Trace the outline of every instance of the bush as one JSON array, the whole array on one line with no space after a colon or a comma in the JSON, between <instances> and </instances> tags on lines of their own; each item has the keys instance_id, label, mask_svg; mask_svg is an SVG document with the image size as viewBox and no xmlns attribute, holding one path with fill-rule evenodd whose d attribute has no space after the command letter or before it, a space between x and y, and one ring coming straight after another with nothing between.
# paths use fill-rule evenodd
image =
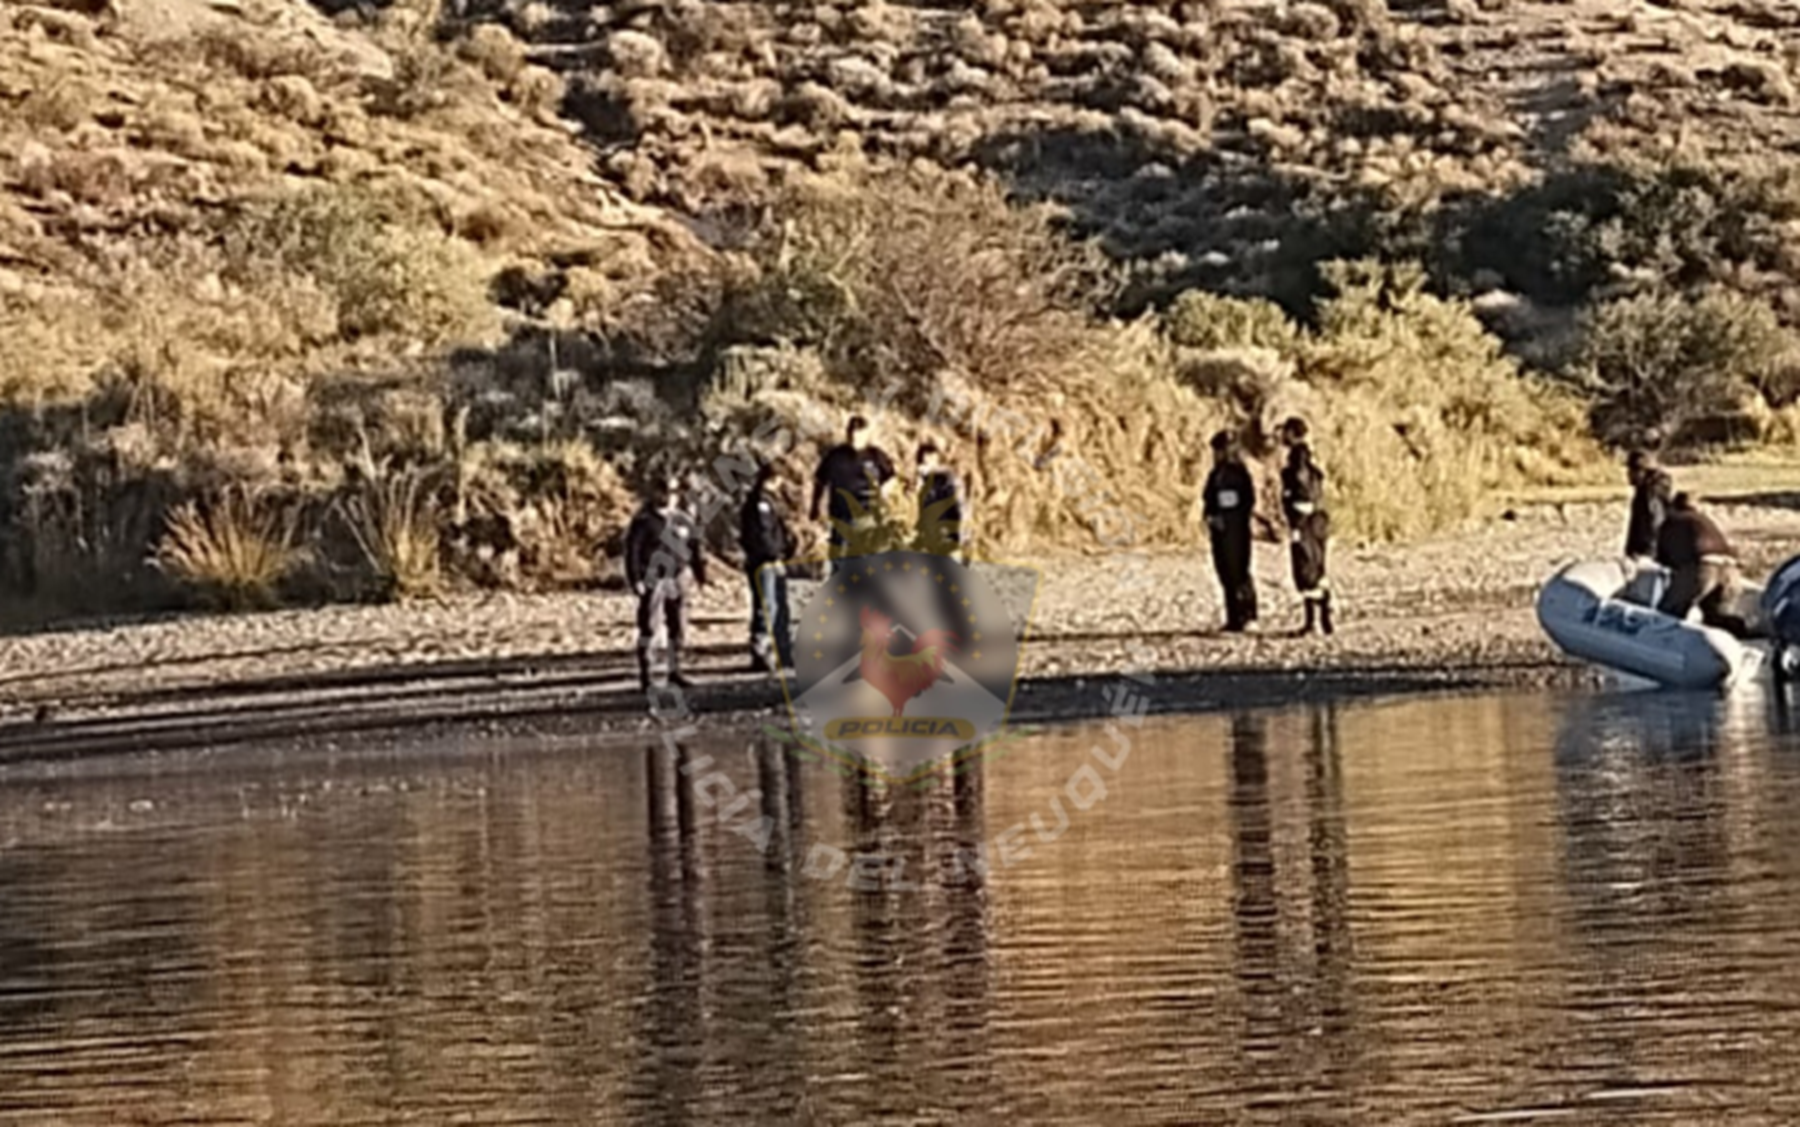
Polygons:
<instances>
[{"instance_id":1,"label":"bush","mask_svg":"<svg viewBox=\"0 0 1800 1127\"><path fill-rule=\"evenodd\" d=\"M1265 299L1227 297L1200 290L1192 290L1179 295L1164 316L1165 330L1173 342L1184 347L1210 351L1239 348L1265 348L1290 353L1296 350L1300 342L1300 331L1279 306Z\"/></svg>"},{"instance_id":2,"label":"bush","mask_svg":"<svg viewBox=\"0 0 1800 1127\"><path fill-rule=\"evenodd\" d=\"M1463 237L1463 268L1467 271L1491 270L1536 301L1565 305L1586 301L1600 288L1621 280L1679 289L1722 279L1735 264L1748 264L1760 270L1779 270L1784 259L1785 224L1800 217L1800 196L1792 188L1792 174L1707 165L1644 166L1628 164L1590 164L1577 167L1487 206L1470 219Z\"/></svg>"},{"instance_id":3,"label":"bush","mask_svg":"<svg viewBox=\"0 0 1800 1127\"><path fill-rule=\"evenodd\" d=\"M833 373L851 384L896 382L915 392L927 391L944 371L956 371L982 389L1053 386L1088 360L1092 310L1112 280L1110 272L1094 248L1072 242L1057 229L1049 208L1013 208L997 186L924 173L804 187L785 198L754 241L758 272L729 295L714 331L716 344L791 342L818 346Z\"/></svg>"},{"instance_id":4,"label":"bush","mask_svg":"<svg viewBox=\"0 0 1800 1127\"><path fill-rule=\"evenodd\" d=\"M1682 445L1699 438L1703 422L1734 414L1750 395L1782 402L1791 396L1797 341L1765 303L1724 289L1710 287L1693 300L1667 290L1619 299L1594 308L1583 317L1581 346L1573 380L1592 400L1591 420L1596 434L1608 442Z\"/></svg>"},{"instance_id":5,"label":"bush","mask_svg":"<svg viewBox=\"0 0 1800 1127\"><path fill-rule=\"evenodd\" d=\"M389 333L430 345L487 338L497 325L478 260L471 249L417 218L391 200L350 189L324 188L279 197L248 209L229 224L224 240L233 277L254 284L268 284L273 273L305 276L336 301L339 332L346 339Z\"/></svg>"}]
</instances>

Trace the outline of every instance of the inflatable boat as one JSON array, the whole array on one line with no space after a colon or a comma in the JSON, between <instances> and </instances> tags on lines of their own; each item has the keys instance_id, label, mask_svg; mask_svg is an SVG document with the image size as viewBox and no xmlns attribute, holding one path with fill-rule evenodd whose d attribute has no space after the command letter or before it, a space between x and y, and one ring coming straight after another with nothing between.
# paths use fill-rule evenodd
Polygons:
<instances>
[{"instance_id":1,"label":"inflatable boat","mask_svg":"<svg viewBox=\"0 0 1800 1127\"><path fill-rule=\"evenodd\" d=\"M1577 561L1560 569L1540 590L1536 611L1542 628L1564 652L1629 677L1672 689L1710 689L1731 686L1757 673L1767 656L1766 646L1699 623L1697 611L1684 620L1654 610L1667 580L1666 570L1652 563L1622 559ZM1763 633L1765 588L1742 585L1732 612L1744 616L1753 637ZM1783 579L1787 584L1800 580L1799 557L1783 567L1793 569Z\"/></svg>"}]
</instances>

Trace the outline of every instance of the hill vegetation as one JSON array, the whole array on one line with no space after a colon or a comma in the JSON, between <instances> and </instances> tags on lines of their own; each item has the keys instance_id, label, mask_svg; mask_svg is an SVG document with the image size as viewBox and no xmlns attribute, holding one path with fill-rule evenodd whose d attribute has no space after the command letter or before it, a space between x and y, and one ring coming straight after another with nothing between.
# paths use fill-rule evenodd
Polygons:
<instances>
[{"instance_id":1,"label":"hill vegetation","mask_svg":"<svg viewBox=\"0 0 1800 1127\"><path fill-rule=\"evenodd\" d=\"M1277 417L1296 410L1315 421L1343 535L1402 540L1466 519L1500 486L1591 475L1606 444L1646 441L1676 449L1792 440L1800 377L1800 186L1790 170L1798 15L1777 4L1691 0L1672 6L1509 0L1128 3L986 0L980 4L468 1L337 10L286 0L52 0L0 10L0 532L0 587L40 608L414 595L460 584L534 587L597 580L643 476L752 449L782 460L793 505L815 452L874 388L895 406L887 445L946 438L971 484L981 547L998 555L1190 544L1208 434L1234 424L1265 457Z\"/></svg>"}]
</instances>

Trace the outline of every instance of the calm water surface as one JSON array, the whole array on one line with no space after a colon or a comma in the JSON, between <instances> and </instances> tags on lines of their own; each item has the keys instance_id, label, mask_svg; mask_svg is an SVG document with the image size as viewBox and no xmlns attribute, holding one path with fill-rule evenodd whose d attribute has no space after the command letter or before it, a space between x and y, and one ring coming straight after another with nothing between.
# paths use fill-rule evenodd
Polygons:
<instances>
[{"instance_id":1,"label":"calm water surface","mask_svg":"<svg viewBox=\"0 0 1800 1127\"><path fill-rule=\"evenodd\" d=\"M1800 1123L1800 736L1772 700L1505 697L1298 710L1146 724L1122 766L1083 777L1084 811L1054 800L1103 734L1095 728L1034 736L976 774L878 798L767 746L485 748L347 758L244 755L204 767L0 780L0 1123L362 1123L1770 1123ZM762 797L722 811L720 773ZM983 841L995 850L985 876L969 860ZM766 849L748 838L766 816Z\"/></svg>"}]
</instances>

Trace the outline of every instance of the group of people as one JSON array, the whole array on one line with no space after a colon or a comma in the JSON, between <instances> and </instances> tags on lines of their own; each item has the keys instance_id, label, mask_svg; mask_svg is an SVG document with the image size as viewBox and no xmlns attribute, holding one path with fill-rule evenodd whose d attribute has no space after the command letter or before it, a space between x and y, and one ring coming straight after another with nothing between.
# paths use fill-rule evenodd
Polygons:
<instances>
[{"instance_id":1,"label":"group of people","mask_svg":"<svg viewBox=\"0 0 1800 1127\"><path fill-rule=\"evenodd\" d=\"M648 692L659 634L669 683L685 688L693 683L681 670L690 592L709 581L699 526L687 509L679 477L664 480L661 492L634 515L627 532L624 555L626 577L637 600L637 662L640 685ZM739 538L751 604L751 669L763 673L793 667L787 567L798 544L772 487L776 470L761 460L739 514ZM1217 577L1224 591L1227 631L1244 632L1259 616L1251 563L1257 488L1236 435L1222 431L1212 439L1213 464L1201 497ZM1304 420L1290 417L1279 430L1287 455L1281 473L1281 510L1289 537L1293 578L1306 610L1302 631L1333 633L1332 600L1325 569L1330 526L1325 506L1325 474L1313 457ZM899 475L893 459L875 442L870 421L858 415L849 420L844 441L824 452L813 476L808 517L817 522L823 506L827 519L828 567L835 567L858 530L876 520L881 502ZM912 482L921 530L931 536L926 550L960 556L967 538L964 487L937 444L928 440L915 449Z\"/></svg>"},{"instance_id":2,"label":"group of people","mask_svg":"<svg viewBox=\"0 0 1800 1127\"><path fill-rule=\"evenodd\" d=\"M1214 463L1202 491L1202 508L1209 535L1214 568L1224 594L1226 632L1244 632L1258 617L1258 600L1251 568L1256 502L1255 482L1236 434L1221 430L1210 440ZM1280 473L1281 509L1289 542L1289 556L1293 580L1304 607L1303 635L1319 630L1330 636L1334 631L1332 598L1326 570L1330 523L1325 504L1326 476L1312 454L1307 423L1298 417L1289 417L1277 432L1287 454Z\"/></svg>"},{"instance_id":3,"label":"group of people","mask_svg":"<svg viewBox=\"0 0 1800 1127\"><path fill-rule=\"evenodd\" d=\"M1670 474L1642 449L1627 457L1627 475L1633 491L1625 543L1626 556L1652 560L1670 572L1656 609L1679 618L1698 607L1704 622L1743 636L1748 624L1731 610L1738 577L1738 554L1717 524L1684 492L1675 492ZM656 635L664 635L669 683L687 688L692 683L680 670L690 590L708 582L700 529L685 508L681 480L669 478L661 495L638 511L626 533L625 568L637 605L639 683L648 691ZM798 543L771 488L776 470L762 460L740 511L739 535L751 601L751 666L758 672L793 667L787 568ZM1258 490L1237 434L1220 430L1211 440L1213 463L1201 493L1201 505L1225 608L1225 631L1244 632L1258 619L1258 596L1251 568ZM1325 504L1326 476L1312 453L1306 421L1292 416L1277 431L1286 456L1280 472L1280 509L1288 541L1292 578L1305 610L1302 634L1334 632L1332 595L1326 571L1330 524ZM893 459L875 442L868 419L851 417L844 441L825 451L813 476L808 516L816 522L824 504L831 568L841 559L857 530L873 521L898 473ZM922 528L934 530L933 550L960 555L966 538L963 485L934 442L916 447L912 483Z\"/></svg>"},{"instance_id":4,"label":"group of people","mask_svg":"<svg viewBox=\"0 0 1800 1127\"><path fill-rule=\"evenodd\" d=\"M1624 549L1627 558L1649 559L1669 570L1669 579L1655 609L1682 619L1697 607L1705 624L1719 627L1740 637L1747 635L1747 622L1730 610L1737 588L1739 569L1737 552L1712 517L1701 511L1689 493L1674 491L1671 477L1645 450L1632 450L1627 457L1627 476L1633 491Z\"/></svg>"},{"instance_id":5,"label":"group of people","mask_svg":"<svg viewBox=\"0 0 1800 1127\"><path fill-rule=\"evenodd\" d=\"M663 635L668 683L686 688L693 682L680 670L691 588L707 584L705 555L695 519L684 509L681 481L670 477L662 496L636 513L627 531L624 554L627 579L637 599L637 661L640 687L649 691L657 634ZM794 668L787 568L798 545L780 503L771 490L776 470L767 460L757 462L751 487L739 511L739 539L751 602L751 668L759 673ZM817 521L824 502L831 567L836 567L857 532L876 520L880 502L899 476L893 459L875 441L869 420L857 415L848 421L845 440L827 450L819 461L812 483L809 519ZM927 441L915 448L913 480L921 526L934 530L933 549L959 555L965 538L963 485L936 443Z\"/></svg>"}]
</instances>

